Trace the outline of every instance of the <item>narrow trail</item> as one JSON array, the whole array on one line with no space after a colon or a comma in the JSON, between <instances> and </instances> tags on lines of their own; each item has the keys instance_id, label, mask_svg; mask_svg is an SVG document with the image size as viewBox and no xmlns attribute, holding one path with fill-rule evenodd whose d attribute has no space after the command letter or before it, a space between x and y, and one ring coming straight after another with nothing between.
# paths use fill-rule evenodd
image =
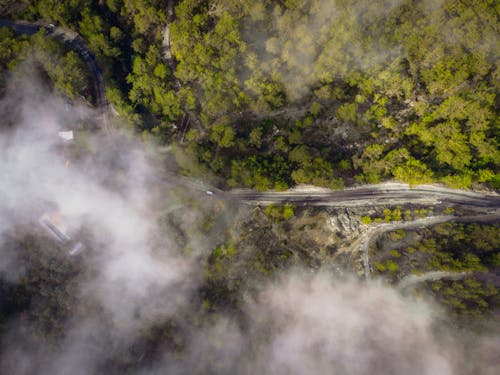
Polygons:
<instances>
[{"instance_id":1,"label":"narrow trail","mask_svg":"<svg viewBox=\"0 0 500 375\"><path fill-rule=\"evenodd\" d=\"M400 280L396 287L401 290L403 290L411 286L427 281L436 281L442 279L447 279L456 280L461 279L467 276L472 274L472 272L461 272L439 271L433 271L425 273L418 275L409 275Z\"/></svg>"},{"instance_id":2,"label":"narrow trail","mask_svg":"<svg viewBox=\"0 0 500 375\"><path fill-rule=\"evenodd\" d=\"M174 89L177 93L181 90L182 84L175 74L177 65L172 53L172 42L170 30L170 26L175 18L175 4L174 0L168 0L167 5L167 21L163 31L163 41L162 39L163 54L170 71ZM185 134L189 127L190 123L192 123L200 130L204 130L203 126L195 113L184 105L183 110L185 114L182 119L179 129L179 135L181 143L182 143Z\"/></svg>"},{"instance_id":3,"label":"narrow trail","mask_svg":"<svg viewBox=\"0 0 500 375\"><path fill-rule=\"evenodd\" d=\"M175 14L174 11L174 0L168 0L167 5L167 21L163 33L163 39L162 43L164 55L165 58L170 70L175 90L179 91L182 87L179 79L175 75L176 67L176 63L173 57L171 49L170 24L173 22Z\"/></svg>"},{"instance_id":4,"label":"narrow trail","mask_svg":"<svg viewBox=\"0 0 500 375\"><path fill-rule=\"evenodd\" d=\"M400 222L383 224L370 228L356 241L350 246L350 251L360 252L365 276L369 280L371 277L371 271L369 257L369 249L379 236L389 231L400 229L408 229L423 228L427 226L454 220L454 216L436 216L434 217L428 217L408 222Z\"/></svg>"}]
</instances>

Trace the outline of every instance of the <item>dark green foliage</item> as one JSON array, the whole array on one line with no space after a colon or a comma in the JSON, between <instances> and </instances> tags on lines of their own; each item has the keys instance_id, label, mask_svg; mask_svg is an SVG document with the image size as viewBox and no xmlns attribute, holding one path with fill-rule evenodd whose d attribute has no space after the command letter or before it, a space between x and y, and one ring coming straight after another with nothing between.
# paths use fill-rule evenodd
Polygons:
<instances>
[{"instance_id":1,"label":"dark green foliage","mask_svg":"<svg viewBox=\"0 0 500 375\"><path fill-rule=\"evenodd\" d=\"M182 113L181 104L179 99L169 84L169 78L170 74L167 67L162 59L160 50L153 45L146 53L144 58L137 56L133 59L132 68L132 72L127 76L127 80L132 86L129 94L129 98L132 103L141 105L150 109L152 113L168 121L175 121Z\"/></svg>"},{"instance_id":2,"label":"dark green foliage","mask_svg":"<svg viewBox=\"0 0 500 375\"><path fill-rule=\"evenodd\" d=\"M44 36L39 33L32 37L31 41L35 58L41 65L56 89L61 93L70 99L74 99L78 95L88 94L90 92L88 84L89 80L88 68L80 58L77 53L71 50L68 51L62 44Z\"/></svg>"},{"instance_id":3,"label":"dark green foliage","mask_svg":"<svg viewBox=\"0 0 500 375\"><path fill-rule=\"evenodd\" d=\"M34 11L32 16L42 18L50 22L70 26L77 22L82 18L81 13L83 11L87 11L92 5L92 0L71 0L62 2L57 0L40 0L35 2L37 4L30 8Z\"/></svg>"},{"instance_id":4,"label":"dark green foliage","mask_svg":"<svg viewBox=\"0 0 500 375\"><path fill-rule=\"evenodd\" d=\"M435 242L435 246L427 247L423 241L419 249L429 254L430 256L424 265L424 269L433 270L482 271L486 271L495 266L495 260L500 250L500 229L498 225L485 225L475 224L467 225L456 223L445 223L434 227L432 233L432 237Z\"/></svg>"},{"instance_id":5,"label":"dark green foliage","mask_svg":"<svg viewBox=\"0 0 500 375\"><path fill-rule=\"evenodd\" d=\"M88 84L89 80L88 68L76 52L70 50L60 43L44 36L43 32L38 33L29 38L26 36L18 35L4 26L0 31L0 76L3 81L5 77L6 70L13 68L22 61L30 60L30 64L34 62L35 69L39 69L47 79L47 82L60 93L71 99L75 99L79 95L85 95L90 97L92 93Z\"/></svg>"},{"instance_id":6,"label":"dark green foliage","mask_svg":"<svg viewBox=\"0 0 500 375\"><path fill-rule=\"evenodd\" d=\"M405 239L407 235L404 231L398 234L398 231L390 232L384 237L383 241L391 241L397 245L400 257L391 252L376 254L376 261L382 264L387 260L393 260L403 266L405 273L412 272L444 271L459 272L486 272L498 266L500 247L500 229L498 225L466 224L448 222L436 226L431 229L425 229L422 234L424 238L414 243L408 243ZM381 270L377 267L383 273L387 267ZM387 210L390 217L391 211Z\"/></svg>"},{"instance_id":7,"label":"dark green foliage","mask_svg":"<svg viewBox=\"0 0 500 375\"><path fill-rule=\"evenodd\" d=\"M33 235L25 235L19 238L11 237L2 246L6 249L14 250L17 261L23 271L23 276L17 283L9 286L8 292L13 303L6 306L9 310L0 312L9 315L22 314L33 323L46 340L50 341L59 337L64 333L66 319L70 317L73 312L77 291L77 280L80 270L78 264L68 257L65 249L51 242L45 237Z\"/></svg>"},{"instance_id":8,"label":"dark green foliage","mask_svg":"<svg viewBox=\"0 0 500 375\"><path fill-rule=\"evenodd\" d=\"M468 277L463 280L441 280L428 283L429 289L439 302L443 304L448 310L452 317L478 325L481 320L492 316L492 311L499 308L499 289L491 282L472 277Z\"/></svg>"},{"instance_id":9,"label":"dark green foliage","mask_svg":"<svg viewBox=\"0 0 500 375\"><path fill-rule=\"evenodd\" d=\"M429 291L447 308L454 318L468 324L476 320L488 317L500 307L498 284L494 278L500 264L500 225L472 224L466 224L450 222L417 232L410 232L400 231L390 232L379 241L377 250L373 255L374 270L378 273L387 276L395 281L399 280L410 274L418 274L437 271L444 271L451 274L460 272L458 281L445 278L435 281L429 281L425 283L425 290ZM418 241L411 240L417 235Z\"/></svg>"},{"instance_id":10,"label":"dark green foliage","mask_svg":"<svg viewBox=\"0 0 500 375\"><path fill-rule=\"evenodd\" d=\"M239 160L233 160L231 164L231 177L228 183L233 186L241 185L254 188L258 190L262 190L275 189L279 190L286 189L290 183L290 165L286 163L285 159L279 155L269 155L266 157L261 157L251 156L245 159Z\"/></svg>"},{"instance_id":11,"label":"dark green foliage","mask_svg":"<svg viewBox=\"0 0 500 375\"><path fill-rule=\"evenodd\" d=\"M3 82L6 71L15 65L20 54L28 45L26 38L17 38L13 31L12 31L7 27L0 27L0 73Z\"/></svg>"}]
</instances>

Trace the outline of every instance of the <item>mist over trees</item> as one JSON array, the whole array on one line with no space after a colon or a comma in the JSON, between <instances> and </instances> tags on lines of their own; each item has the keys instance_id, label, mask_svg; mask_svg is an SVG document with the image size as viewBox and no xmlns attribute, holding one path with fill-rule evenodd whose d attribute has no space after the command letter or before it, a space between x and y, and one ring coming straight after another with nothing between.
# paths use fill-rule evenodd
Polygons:
<instances>
[{"instance_id":1,"label":"mist over trees","mask_svg":"<svg viewBox=\"0 0 500 375\"><path fill-rule=\"evenodd\" d=\"M219 188L286 189L302 183L334 189L389 180L418 184L439 182L457 188L500 189L498 4L490 0L98 0L0 0L0 18L41 24L40 32L28 36L0 26L0 315L0 373L32 375L95 374L328 374L497 374L499 289L496 282L499 263L498 224L444 224L428 229L390 232L371 248L375 282L363 282L351 274L351 254L338 252L342 244L356 245L356 237L346 237L347 229L360 232L372 225L435 216L433 209L392 207L372 215L300 207L290 204L246 208L202 186L195 193L165 172L165 164L177 175L194 176ZM84 58L61 41L46 36L57 27L80 34L103 72L115 133L109 136L95 130L101 120L93 79ZM40 215L57 207L87 248L84 257L68 258L68 244L52 238L41 228ZM425 281L422 287L404 295L390 284L420 272L465 272L466 278ZM75 143L57 143L57 126L75 129ZM330 233L324 227L341 217ZM453 215L450 206L436 214Z\"/></svg>"}]
</instances>

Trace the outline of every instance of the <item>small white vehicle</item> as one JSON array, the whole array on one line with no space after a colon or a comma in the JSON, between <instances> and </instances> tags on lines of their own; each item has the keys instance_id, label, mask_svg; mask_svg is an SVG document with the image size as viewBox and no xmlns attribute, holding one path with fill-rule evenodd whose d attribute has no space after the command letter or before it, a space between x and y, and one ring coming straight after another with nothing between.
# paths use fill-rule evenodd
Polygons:
<instances>
[{"instance_id":1,"label":"small white vehicle","mask_svg":"<svg viewBox=\"0 0 500 375\"><path fill-rule=\"evenodd\" d=\"M214 195L214 192L209 190L207 190L206 193L208 195Z\"/></svg>"}]
</instances>

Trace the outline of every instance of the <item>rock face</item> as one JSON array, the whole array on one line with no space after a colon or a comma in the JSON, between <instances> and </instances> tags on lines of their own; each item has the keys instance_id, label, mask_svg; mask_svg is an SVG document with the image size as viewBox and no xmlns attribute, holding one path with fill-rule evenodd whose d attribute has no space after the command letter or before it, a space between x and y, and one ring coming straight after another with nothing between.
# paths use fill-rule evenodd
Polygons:
<instances>
[{"instance_id":1,"label":"rock face","mask_svg":"<svg viewBox=\"0 0 500 375\"><path fill-rule=\"evenodd\" d=\"M358 234L360 230L360 222L353 213L346 209L343 213L339 213L336 215L331 217L331 225L338 227L347 237L353 234Z\"/></svg>"},{"instance_id":2,"label":"rock face","mask_svg":"<svg viewBox=\"0 0 500 375\"><path fill-rule=\"evenodd\" d=\"M290 237L291 241L297 244L309 244L313 246L308 250L314 251L314 249L322 251L330 247L335 246L344 241L359 233L359 220L355 219L347 210L339 212L331 211L323 211L317 212L306 210L291 222L290 229L281 234Z\"/></svg>"}]
</instances>

